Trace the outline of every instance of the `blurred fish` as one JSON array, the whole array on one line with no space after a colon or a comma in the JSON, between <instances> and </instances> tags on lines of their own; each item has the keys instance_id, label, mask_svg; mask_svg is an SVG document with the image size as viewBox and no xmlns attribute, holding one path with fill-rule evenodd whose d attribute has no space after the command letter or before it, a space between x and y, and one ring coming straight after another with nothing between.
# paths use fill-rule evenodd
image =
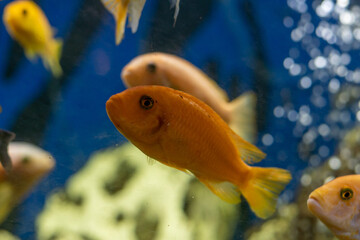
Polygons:
<instances>
[{"instance_id":1,"label":"blurred fish","mask_svg":"<svg viewBox=\"0 0 360 240\"><path fill-rule=\"evenodd\" d=\"M360 211L359 213L360 205L360 175L346 175L348 176L339 177L332 181L331 181L316 189L311 193L307 201L307 205L310 211L324 223L334 234L338 238L342 240L360 240Z\"/></svg>"},{"instance_id":2,"label":"blurred fish","mask_svg":"<svg viewBox=\"0 0 360 240\"><path fill-rule=\"evenodd\" d=\"M6 172L9 172L12 168L12 163L8 153L8 146L11 141L15 138L15 133L1 129L0 130L0 161L2 165Z\"/></svg>"},{"instance_id":3,"label":"blurred fish","mask_svg":"<svg viewBox=\"0 0 360 240\"><path fill-rule=\"evenodd\" d=\"M175 26L179 11L179 8L180 0L170 0L171 8L174 8L175 6L174 21L174 25L172 26Z\"/></svg>"},{"instance_id":4,"label":"blurred fish","mask_svg":"<svg viewBox=\"0 0 360 240\"><path fill-rule=\"evenodd\" d=\"M228 98L226 92L221 88L201 70L186 60L170 54L156 52L138 56L128 63L122 70L121 77L126 87L128 88L141 85L162 85L186 92L194 96L203 101L215 110L230 126L235 132L249 142L254 142L256 134L256 95L252 92L247 92L231 102L228 102Z\"/></svg>"},{"instance_id":5,"label":"blurred fish","mask_svg":"<svg viewBox=\"0 0 360 240\"><path fill-rule=\"evenodd\" d=\"M16 40L24 48L25 54L29 60L33 60L38 54L41 57L46 68L50 68L54 76L58 77L62 75L62 70L59 62L60 54L61 56L62 41L53 38L54 33L44 13L36 3L28 0L19 0L11 2L5 6L3 17L3 21L10 36Z\"/></svg>"},{"instance_id":6,"label":"blurred fish","mask_svg":"<svg viewBox=\"0 0 360 240\"><path fill-rule=\"evenodd\" d=\"M194 97L186 93L162 86L138 86L112 96L106 103L107 114L117 129L130 141L148 156L159 161L164 164L186 172L191 172L215 194L229 203L240 203L240 193L242 193L252 209L258 217L265 218L269 217L275 210L278 195L290 180L291 176L289 172L283 169L273 168L249 167L246 163L259 162L265 157L264 153L255 146L247 142L233 132L225 122L206 104Z\"/></svg>"},{"instance_id":7,"label":"blurred fish","mask_svg":"<svg viewBox=\"0 0 360 240\"><path fill-rule=\"evenodd\" d=\"M129 24L133 33L135 33L137 30L142 11L146 0L101 0L106 9L114 16L116 23L116 44L119 45L122 40L124 35L126 19L128 14ZM179 8L179 4L180 0L170 0L171 7L176 7L174 17L174 25L178 16Z\"/></svg>"},{"instance_id":8,"label":"blurred fish","mask_svg":"<svg viewBox=\"0 0 360 240\"><path fill-rule=\"evenodd\" d=\"M8 149L9 155L11 159L13 167L9 173L5 172L4 168L0 167L0 223L4 220L10 212L24 197L35 184L46 174L53 169L55 163L53 157L47 152L34 145L23 142L10 142Z\"/></svg>"}]
</instances>

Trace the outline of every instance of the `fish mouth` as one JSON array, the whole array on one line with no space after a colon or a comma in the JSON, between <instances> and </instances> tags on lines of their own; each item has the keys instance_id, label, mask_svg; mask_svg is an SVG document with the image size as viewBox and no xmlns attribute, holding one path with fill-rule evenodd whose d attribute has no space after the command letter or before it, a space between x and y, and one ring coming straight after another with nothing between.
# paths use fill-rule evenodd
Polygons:
<instances>
[{"instance_id":1,"label":"fish mouth","mask_svg":"<svg viewBox=\"0 0 360 240\"><path fill-rule=\"evenodd\" d=\"M129 77L130 75L131 77L132 71L125 67L124 68L121 73L121 77L123 80L127 80Z\"/></svg>"},{"instance_id":2,"label":"fish mouth","mask_svg":"<svg viewBox=\"0 0 360 240\"><path fill-rule=\"evenodd\" d=\"M119 131L121 132L121 128L119 122L121 122L121 109L120 105L121 105L120 99L116 98L116 95L113 96L108 99L110 100L107 100L106 105L106 111L108 116L110 120ZM117 99L114 99L115 98Z\"/></svg>"},{"instance_id":3,"label":"fish mouth","mask_svg":"<svg viewBox=\"0 0 360 240\"><path fill-rule=\"evenodd\" d=\"M322 207L317 198L313 196L310 196L308 200L307 201L307 206L310 211L313 214L317 216L318 215L322 212Z\"/></svg>"},{"instance_id":4,"label":"fish mouth","mask_svg":"<svg viewBox=\"0 0 360 240\"><path fill-rule=\"evenodd\" d=\"M115 102L112 98L112 96L108 101L107 99L106 106L106 111L108 116L113 123L114 121L112 120L115 120L114 117L116 115L115 113L117 112L118 108L116 103Z\"/></svg>"},{"instance_id":5,"label":"fish mouth","mask_svg":"<svg viewBox=\"0 0 360 240\"><path fill-rule=\"evenodd\" d=\"M321 203L323 200L322 196L317 191L313 191L310 195L307 201L307 205L309 210L315 215L317 215L322 212L322 205Z\"/></svg>"},{"instance_id":6,"label":"fish mouth","mask_svg":"<svg viewBox=\"0 0 360 240\"><path fill-rule=\"evenodd\" d=\"M328 212L324 208L322 204L323 203L327 200L323 199L321 195L317 192L312 192L314 193L311 193L307 201L307 206L311 213L318 218L326 225L331 229L336 228L340 228L336 225L339 224L326 214L328 214Z\"/></svg>"}]
</instances>

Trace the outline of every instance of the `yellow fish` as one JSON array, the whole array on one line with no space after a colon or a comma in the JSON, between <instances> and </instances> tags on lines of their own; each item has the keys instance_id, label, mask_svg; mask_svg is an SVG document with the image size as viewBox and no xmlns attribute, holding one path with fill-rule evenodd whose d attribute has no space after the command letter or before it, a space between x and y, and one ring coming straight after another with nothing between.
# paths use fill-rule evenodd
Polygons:
<instances>
[{"instance_id":1,"label":"yellow fish","mask_svg":"<svg viewBox=\"0 0 360 240\"><path fill-rule=\"evenodd\" d=\"M53 157L49 153L34 145L23 142L11 142L8 147L8 153L12 162L12 168L10 172L6 172L4 168L0 166L0 224L5 219L10 212L25 196L36 183L43 177L54 168L55 162Z\"/></svg>"},{"instance_id":2,"label":"yellow fish","mask_svg":"<svg viewBox=\"0 0 360 240\"><path fill-rule=\"evenodd\" d=\"M194 96L203 101L215 110L230 126L236 133L249 142L254 142L256 135L256 95L252 92L248 92L242 95L233 101L229 102L226 92L222 89L200 69L184 59L170 54L156 52L141 55L135 58L126 65L122 70L121 77L126 87L128 88L141 85L160 85L169 87L186 92Z\"/></svg>"},{"instance_id":3,"label":"yellow fish","mask_svg":"<svg viewBox=\"0 0 360 240\"><path fill-rule=\"evenodd\" d=\"M264 153L255 146L247 142L233 132L217 113L204 103L196 98L186 93L162 86L138 86L114 95L107 101L106 108L108 116L118 130L123 135L143 152L150 157L162 163L183 171L192 173L214 193L222 199L230 203L240 203L240 193L243 195L256 215L261 218L266 218L274 213L278 195L291 179L290 173L284 169L273 168L250 167L245 163L259 162L265 157Z\"/></svg>"},{"instance_id":4,"label":"yellow fish","mask_svg":"<svg viewBox=\"0 0 360 240\"><path fill-rule=\"evenodd\" d=\"M101 0L106 9L114 16L116 23L116 28L115 35L116 39L115 41L118 46L124 37L126 19L128 16L129 23L132 33L135 33L137 30L142 11L145 4L146 0ZM179 4L180 0L170 0L171 7L176 7L174 17L174 24L175 24L179 11Z\"/></svg>"},{"instance_id":5,"label":"yellow fish","mask_svg":"<svg viewBox=\"0 0 360 240\"><path fill-rule=\"evenodd\" d=\"M5 6L3 16L3 21L10 36L16 40L23 48L28 59L33 60L38 54L41 57L46 68L50 68L54 76L58 77L62 75L62 70L59 61L61 53L62 41L53 38L53 31L45 15L38 5L36 5L33 1L25 0L20 0L14 1Z\"/></svg>"},{"instance_id":6,"label":"yellow fish","mask_svg":"<svg viewBox=\"0 0 360 240\"><path fill-rule=\"evenodd\" d=\"M307 204L309 210L325 224L334 234L338 238L342 240L360 240L360 175L347 175L335 179L314 190L310 195Z\"/></svg>"}]
</instances>

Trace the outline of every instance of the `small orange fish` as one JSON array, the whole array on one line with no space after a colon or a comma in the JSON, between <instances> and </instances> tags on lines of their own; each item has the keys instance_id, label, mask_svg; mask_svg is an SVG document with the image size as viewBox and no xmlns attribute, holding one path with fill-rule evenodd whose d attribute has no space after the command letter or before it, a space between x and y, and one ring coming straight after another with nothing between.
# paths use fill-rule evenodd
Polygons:
<instances>
[{"instance_id":1,"label":"small orange fish","mask_svg":"<svg viewBox=\"0 0 360 240\"><path fill-rule=\"evenodd\" d=\"M128 88L143 85L161 85L183 91L190 94L203 101L215 110L230 126L236 133L249 142L254 142L256 134L256 95L252 92L248 92L243 94L234 100L229 102L226 92L217 85L216 82L209 77L201 70L186 60L171 54L157 52L145 54L138 56L129 62L123 69L121 75L124 85Z\"/></svg>"},{"instance_id":2,"label":"small orange fish","mask_svg":"<svg viewBox=\"0 0 360 240\"><path fill-rule=\"evenodd\" d=\"M162 86L138 86L114 95L107 101L106 108L108 116L118 130L130 141L148 156L164 164L186 172L191 172L215 194L229 203L240 203L240 194L243 194L252 209L258 217L266 218L274 213L278 195L291 179L290 173L284 169L272 168L250 167L246 163L258 162L264 158L265 154L255 146L247 142L233 132L220 116L207 105L196 98L186 93Z\"/></svg>"},{"instance_id":3,"label":"small orange fish","mask_svg":"<svg viewBox=\"0 0 360 240\"><path fill-rule=\"evenodd\" d=\"M359 213L360 205L360 175L347 175L335 179L314 190L310 195L307 204L309 210L325 224L334 234L338 238L342 240L360 240L360 211Z\"/></svg>"},{"instance_id":4,"label":"small orange fish","mask_svg":"<svg viewBox=\"0 0 360 240\"><path fill-rule=\"evenodd\" d=\"M19 0L8 3L4 9L3 17L3 21L10 36L16 40L24 48L25 54L29 60L34 59L36 55L40 55L46 68L50 68L54 76L58 77L62 75L62 70L59 61L61 53L62 41L53 38L53 31L47 18L44 13L38 5L32 1L26 0Z\"/></svg>"}]
</instances>

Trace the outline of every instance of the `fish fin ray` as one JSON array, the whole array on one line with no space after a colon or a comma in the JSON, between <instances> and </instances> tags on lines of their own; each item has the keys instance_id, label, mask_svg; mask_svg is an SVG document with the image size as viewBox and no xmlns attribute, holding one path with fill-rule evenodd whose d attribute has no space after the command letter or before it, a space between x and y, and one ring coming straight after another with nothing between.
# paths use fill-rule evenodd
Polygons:
<instances>
[{"instance_id":1,"label":"fish fin ray","mask_svg":"<svg viewBox=\"0 0 360 240\"><path fill-rule=\"evenodd\" d=\"M184 168L179 167L169 163L170 162L164 163L166 162L160 162L169 167L171 167L184 172L190 175L192 175L194 174L190 171Z\"/></svg>"},{"instance_id":2,"label":"fish fin ray","mask_svg":"<svg viewBox=\"0 0 360 240\"><path fill-rule=\"evenodd\" d=\"M236 204L241 202L240 193L240 192L235 185L229 182L222 182L212 181L207 179L201 178L197 178L205 185L216 195L223 200L229 203Z\"/></svg>"},{"instance_id":3,"label":"fish fin ray","mask_svg":"<svg viewBox=\"0 0 360 240\"><path fill-rule=\"evenodd\" d=\"M147 160L148 164L152 166L153 165L155 164L155 160L154 159L149 157L150 156L147 156Z\"/></svg>"},{"instance_id":4,"label":"fish fin ray","mask_svg":"<svg viewBox=\"0 0 360 240\"><path fill-rule=\"evenodd\" d=\"M116 23L116 31L115 35L116 39L116 45L119 45L124 36L126 17L127 17L128 7L130 0L124 0L126 1L120 0L101 0L101 1L107 10L114 16Z\"/></svg>"},{"instance_id":5,"label":"fish fin ray","mask_svg":"<svg viewBox=\"0 0 360 240\"><path fill-rule=\"evenodd\" d=\"M291 174L286 170L278 168L267 168L253 167L251 170L251 176L245 187L241 191L243 195L249 204L252 211L259 217L264 219L270 217L275 211L278 196L288 183L291 179Z\"/></svg>"},{"instance_id":6,"label":"fish fin ray","mask_svg":"<svg viewBox=\"0 0 360 240\"><path fill-rule=\"evenodd\" d=\"M0 184L0 222L3 222L8 215L12 209L12 205L14 204L14 200L12 196L14 196L14 190L12 186L8 183L4 182Z\"/></svg>"},{"instance_id":7,"label":"fish fin ray","mask_svg":"<svg viewBox=\"0 0 360 240\"><path fill-rule=\"evenodd\" d=\"M125 25L127 16L129 0L128 0L121 4L119 5L118 14L116 18L116 45L119 45L121 42L124 36L125 30Z\"/></svg>"},{"instance_id":8,"label":"fish fin ray","mask_svg":"<svg viewBox=\"0 0 360 240\"><path fill-rule=\"evenodd\" d=\"M174 22L173 27L175 27L176 22L179 12L179 8L180 0L170 0L171 9L172 8L176 7L175 8L174 17Z\"/></svg>"},{"instance_id":9,"label":"fish fin ray","mask_svg":"<svg viewBox=\"0 0 360 240\"><path fill-rule=\"evenodd\" d=\"M216 81L211 78L204 73L205 77L207 78L209 83L216 89L217 89L218 96L225 101L229 101L228 95L227 95L226 91L219 86L216 82Z\"/></svg>"},{"instance_id":10,"label":"fish fin ray","mask_svg":"<svg viewBox=\"0 0 360 240\"><path fill-rule=\"evenodd\" d=\"M266 154L252 144L246 141L237 135L235 132L231 131L231 135L234 143L237 148L239 157L240 159L248 164L251 164L259 162L266 157Z\"/></svg>"},{"instance_id":11,"label":"fish fin ray","mask_svg":"<svg viewBox=\"0 0 360 240\"><path fill-rule=\"evenodd\" d=\"M44 54L42 57L46 68L51 70L52 74L56 77L60 77L63 73L62 69L60 65L60 61L62 49L62 44L63 44L61 39L55 39L52 43L50 47L51 48L52 48L49 53Z\"/></svg>"},{"instance_id":12,"label":"fish fin ray","mask_svg":"<svg viewBox=\"0 0 360 240\"><path fill-rule=\"evenodd\" d=\"M115 18L117 17L118 9L120 2L119 0L101 0L101 1L106 9L112 14L113 14Z\"/></svg>"},{"instance_id":13,"label":"fish fin ray","mask_svg":"<svg viewBox=\"0 0 360 240\"><path fill-rule=\"evenodd\" d=\"M36 56L36 52L31 49L25 49L25 50L24 52L26 57L33 63L35 62Z\"/></svg>"},{"instance_id":14,"label":"fish fin ray","mask_svg":"<svg viewBox=\"0 0 360 240\"><path fill-rule=\"evenodd\" d=\"M138 0L134 1L134 0L129 3L128 12L128 16L129 23L132 33L134 33L137 31L140 17L141 17L142 11L145 4L146 0Z\"/></svg>"},{"instance_id":15,"label":"fish fin ray","mask_svg":"<svg viewBox=\"0 0 360 240\"><path fill-rule=\"evenodd\" d=\"M256 101L257 103L256 94L251 91L243 94L234 100L230 102L230 119L229 126L240 136L245 140L253 143L255 140L257 132L256 119Z\"/></svg>"}]
</instances>

